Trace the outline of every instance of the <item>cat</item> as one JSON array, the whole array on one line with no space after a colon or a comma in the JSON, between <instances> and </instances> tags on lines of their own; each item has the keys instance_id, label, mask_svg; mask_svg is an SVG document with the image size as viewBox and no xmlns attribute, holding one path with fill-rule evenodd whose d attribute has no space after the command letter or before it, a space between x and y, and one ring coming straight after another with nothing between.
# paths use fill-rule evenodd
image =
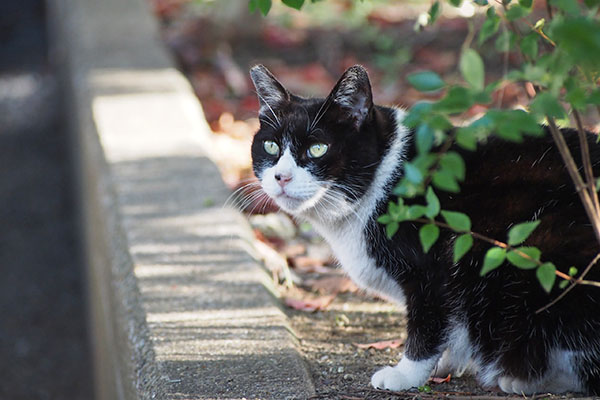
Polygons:
<instances>
[{"instance_id":1,"label":"cat","mask_svg":"<svg viewBox=\"0 0 600 400\"><path fill-rule=\"evenodd\" d=\"M531 270L522 270L507 264L480 278L482 258L490 245L480 241L457 263L452 262L452 247L457 234L443 229L436 244L424 255L418 236L419 223L405 221L391 240L386 237L385 227L376 221L395 197L391 192L403 174L403 163L415 156L415 132L402 124L407 112L399 108L374 105L370 81L364 67L354 65L343 74L327 98L303 98L289 92L262 64L249 71L258 95L260 127L251 146L254 172L263 190L283 210L299 220L309 221L329 244L344 270L361 288L407 306L407 336L401 362L377 371L370 380L373 387L397 391L423 386L431 375L460 374L466 370L475 374L482 388L499 388L506 393L577 392L600 395L600 288L580 285L553 306L540 313L535 313L562 292L558 287L546 294ZM437 191L444 209L468 213L473 221L472 231L503 240L512 223L538 219L542 222L525 243L540 248L544 257L561 268L585 267L600 249L575 190L549 134L516 144L491 137L473 153L456 148L466 161L467 175L459 194ZM577 131L562 130L578 163ZM600 175L598 147L591 135L589 139L596 176ZM588 279L599 280L600 274L593 268Z\"/></svg>"}]
</instances>

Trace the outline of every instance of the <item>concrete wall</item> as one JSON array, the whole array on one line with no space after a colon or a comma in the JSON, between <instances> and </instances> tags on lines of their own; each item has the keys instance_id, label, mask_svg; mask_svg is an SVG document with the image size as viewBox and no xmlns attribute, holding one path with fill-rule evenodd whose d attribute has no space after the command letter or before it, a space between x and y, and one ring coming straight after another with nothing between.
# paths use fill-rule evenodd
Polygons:
<instances>
[{"instance_id":1,"label":"concrete wall","mask_svg":"<svg viewBox=\"0 0 600 400\"><path fill-rule=\"evenodd\" d=\"M97 399L307 398L314 390L283 316L264 286L267 279L252 255L251 235L241 215L223 205L229 194L210 158L210 130L186 80L174 68L160 41L155 23L142 0L49 0L53 23L53 54L63 62L63 75L80 185L82 228L86 243L87 281L91 329L93 336Z\"/></svg>"}]
</instances>

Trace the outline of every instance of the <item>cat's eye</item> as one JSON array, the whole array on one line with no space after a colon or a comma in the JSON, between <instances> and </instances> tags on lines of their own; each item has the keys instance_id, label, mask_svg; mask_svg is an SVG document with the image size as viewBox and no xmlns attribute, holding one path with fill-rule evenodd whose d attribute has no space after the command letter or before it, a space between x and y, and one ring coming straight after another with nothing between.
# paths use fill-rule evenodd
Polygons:
<instances>
[{"instance_id":1,"label":"cat's eye","mask_svg":"<svg viewBox=\"0 0 600 400\"><path fill-rule=\"evenodd\" d=\"M274 156L278 155L279 151L279 146L275 142L270 140L266 140L263 144L264 150L270 155Z\"/></svg>"},{"instance_id":2,"label":"cat's eye","mask_svg":"<svg viewBox=\"0 0 600 400\"><path fill-rule=\"evenodd\" d=\"M315 143L309 147L308 152L309 157L313 158L317 158L321 157L326 153L328 149L328 145L323 143Z\"/></svg>"}]
</instances>

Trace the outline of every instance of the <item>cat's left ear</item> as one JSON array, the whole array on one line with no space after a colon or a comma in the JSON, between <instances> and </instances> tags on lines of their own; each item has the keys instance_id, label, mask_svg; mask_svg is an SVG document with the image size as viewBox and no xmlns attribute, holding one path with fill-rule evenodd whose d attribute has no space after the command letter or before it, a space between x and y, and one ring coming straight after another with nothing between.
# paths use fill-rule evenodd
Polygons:
<instances>
[{"instance_id":1,"label":"cat's left ear","mask_svg":"<svg viewBox=\"0 0 600 400\"><path fill-rule=\"evenodd\" d=\"M373 107L372 92L370 83L367 72L363 66L355 65L346 70L332 91L328 98L343 114L343 116L351 121L358 131Z\"/></svg>"},{"instance_id":2,"label":"cat's left ear","mask_svg":"<svg viewBox=\"0 0 600 400\"><path fill-rule=\"evenodd\" d=\"M256 65L250 69L251 78L255 86L261 108L259 113L264 113L273 112L284 104L290 100L290 94L276 78L271 73L267 68L262 65Z\"/></svg>"}]
</instances>

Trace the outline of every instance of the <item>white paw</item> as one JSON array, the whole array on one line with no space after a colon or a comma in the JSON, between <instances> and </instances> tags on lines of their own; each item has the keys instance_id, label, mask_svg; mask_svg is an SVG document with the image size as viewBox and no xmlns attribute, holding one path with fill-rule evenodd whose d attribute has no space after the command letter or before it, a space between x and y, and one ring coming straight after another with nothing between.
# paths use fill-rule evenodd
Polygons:
<instances>
[{"instance_id":1,"label":"white paw","mask_svg":"<svg viewBox=\"0 0 600 400\"><path fill-rule=\"evenodd\" d=\"M399 364L393 367L386 367L378 371L372 376L371 383L373 387L383 389L394 391L399 391L421 386L425 384L430 374L433 367L437 361L437 356L431 359L419 361L413 361L403 358Z\"/></svg>"},{"instance_id":2,"label":"white paw","mask_svg":"<svg viewBox=\"0 0 600 400\"><path fill-rule=\"evenodd\" d=\"M503 392L513 394L530 395L535 393L539 391L538 385L533 382L524 381L524 380L508 376L501 376L498 380L498 385Z\"/></svg>"},{"instance_id":3,"label":"white paw","mask_svg":"<svg viewBox=\"0 0 600 400\"><path fill-rule=\"evenodd\" d=\"M415 387L421 386L424 382L417 381L412 377L399 370L397 367L386 367L378 371L372 376L371 383L373 387L386 390L397 391L406 390Z\"/></svg>"}]
</instances>

